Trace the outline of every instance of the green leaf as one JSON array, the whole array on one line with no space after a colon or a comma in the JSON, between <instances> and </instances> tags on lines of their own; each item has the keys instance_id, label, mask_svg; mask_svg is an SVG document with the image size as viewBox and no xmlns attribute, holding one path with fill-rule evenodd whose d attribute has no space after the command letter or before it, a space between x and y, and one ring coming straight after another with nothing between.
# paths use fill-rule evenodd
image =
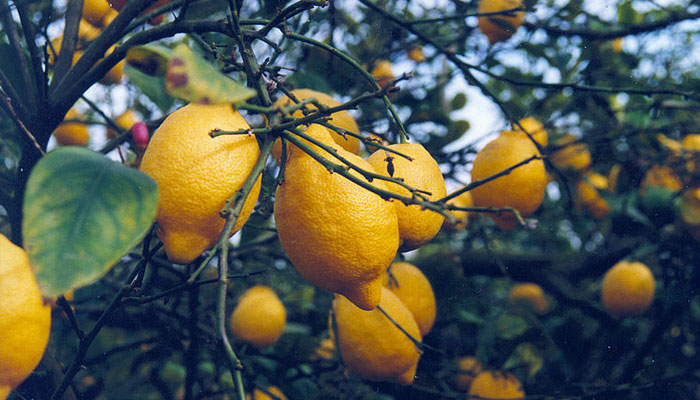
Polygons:
<instances>
[{"instance_id":1,"label":"green leaf","mask_svg":"<svg viewBox=\"0 0 700 400\"><path fill-rule=\"evenodd\" d=\"M523 334L527 330L528 326L527 322L521 317L505 314L499 317L497 321L498 332L498 336L502 338L507 340L515 338Z\"/></svg>"},{"instance_id":2,"label":"green leaf","mask_svg":"<svg viewBox=\"0 0 700 400\"><path fill-rule=\"evenodd\" d=\"M253 97L257 92L240 84L216 69L212 64L196 55L186 44L180 44L173 50L173 54L168 64L166 76L165 88L172 96L187 101L208 104L239 103Z\"/></svg>"},{"instance_id":3,"label":"green leaf","mask_svg":"<svg viewBox=\"0 0 700 400\"><path fill-rule=\"evenodd\" d=\"M22 230L25 246L42 292L46 297L55 297L71 289L91 283L102 276L123 256L141 240L150 228L156 215L158 193L156 183L145 174L112 161L100 154L83 148L73 147L61 147L49 153L40 160L32 171L28 180L23 207L24 216Z\"/></svg>"},{"instance_id":4,"label":"green leaf","mask_svg":"<svg viewBox=\"0 0 700 400\"><path fill-rule=\"evenodd\" d=\"M527 366L528 377L531 378L543 367L543 359L538 348L531 343L523 343L518 345L511 355L505 362L502 367L503 369L508 370L523 366Z\"/></svg>"},{"instance_id":5,"label":"green leaf","mask_svg":"<svg viewBox=\"0 0 700 400\"><path fill-rule=\"evenodd\" d=\"M133 84L138 87L140 91L144 94L165 114L169 112L174 103L174 98L171 96L163 89L165 84L165 78L161 76L151 76L127 64L124 67L124 72Z\"/></svg>"}]
</instances>

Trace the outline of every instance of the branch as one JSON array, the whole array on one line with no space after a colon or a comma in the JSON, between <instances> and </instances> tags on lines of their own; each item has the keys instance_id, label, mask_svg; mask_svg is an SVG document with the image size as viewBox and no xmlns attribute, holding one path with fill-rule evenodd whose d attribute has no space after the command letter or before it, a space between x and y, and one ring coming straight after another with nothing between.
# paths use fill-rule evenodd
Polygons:
<instances>
[{"instance_id":1,"label":"branch","mask_svg":"<svg viewBox=\"0 0 700 400\"><path fill-rule=\"evenodd\" d=\"M12 99L19 101L29 109L32 115L37 108L35 93L33 91L34 86L29 72L31 71L27 63L27 59L23 50L20 36L11 11L8 0L0 0L0 16L2 23L3 29L14 52L14 59L19 65L22 88L14 88L21 89L22 95L19 99ZM28 42L33 41L34 37L26 38Z\"/></svg>"}]
</instances>

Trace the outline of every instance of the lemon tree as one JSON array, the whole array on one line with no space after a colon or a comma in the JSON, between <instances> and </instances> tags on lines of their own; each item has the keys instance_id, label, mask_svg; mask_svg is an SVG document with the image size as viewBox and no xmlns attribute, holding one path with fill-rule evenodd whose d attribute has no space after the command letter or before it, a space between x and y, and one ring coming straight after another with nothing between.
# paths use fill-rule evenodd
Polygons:
<instances>
[{"instance_id":1,"label":"lemon tree","mask_svg":"<svg viewBox=\"0 0 700 400\"><path fill-rule=\"evenodd\" d=\"M624 399L697 398L697 326L700 319L700 188L697 120L697 4L690 0L673 2L561 0L427 2L423 1L226 0L0 1L0 399L144 398L319 399L609 398Z\"/></svg>"}]
</instances>

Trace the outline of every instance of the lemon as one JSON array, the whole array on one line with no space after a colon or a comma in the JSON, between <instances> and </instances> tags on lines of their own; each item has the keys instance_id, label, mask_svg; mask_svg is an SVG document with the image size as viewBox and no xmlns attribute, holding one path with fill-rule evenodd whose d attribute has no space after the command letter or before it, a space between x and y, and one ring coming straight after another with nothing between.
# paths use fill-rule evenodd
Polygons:
<instances>
[{"instance_id":1,"label":"lemon","mask_svg":"<svg viewBox=\"0 0 700 400\"><path fill-rule=\"evenodd\" d=\"M121 60L115 65L101 78L99 82L104 85L118 84L121 82L123 75L123 68L125 64L125 60ZM114 51L117 45L112 45L107 51L105 55L108 55Z\"/></svg>"},{"instance_id":2,"label":"lemon","mask_svg":"<svg viewBox=\"0 0 700 400\"><path fill-rule=\"evenodd\" d=\"M591 155L586 144L581 142L576 143L577 139L575 136L569 134L564 136L555 142L555 146L561 146L561 149L554 152L549 156L550 161L558 168L566 171L567 170L578 172L582 172L586 170L590 167L592 160Z\"/></svg>"},{"instance_id":3,"label":"lemon","mask_svg":"<svg viewBox=\"0 0 700 400\"><path fill-rule=\"evenodd\" d=\"M620 261L608 270L605 274L602 282L601 293L601 297L603 305L608 312L613 316L617 318L642 314L651 304L654 298L655 288L655 280L651 271L647 266L639 262L634 262Z\"/></svg>"},{"instance_id":4,"label":"lemon","mask_svg":"<svg viewBox=\"0 0 700 400\"><path fill-rule=\"evenodd\" d=\"M386 275L384 286L393 292L404 304L412 313L419 327L420 332L423 337L430 332L436 317L436 302L434 293L431 285L427 278L419 268L412 264L405 262L394 262L390 267Z\"/></svg>"},{"instance_id":5,"label":"lemon","mask_svg":"<svg viewBox=\"0 0 700 400\"><path fill-rule=\"evenodd\" d=\"M324 93L308 89L295 89L290 92L300 101L310 98L314 98L322 105L328 107L334 107L342 105L329 95ZM359 133L359 127L348 111L344 110L333 113L327 122L338 127L355 133ZM333 140L337 143L344 149L355 154L359 154L361 141L358 138L338 132L332 131ZM283 96L276 101L274 107L286 107L295 103L287 96ZM281 143L278 139L273 148L273 157L279 162L281 155ZM298 110L293 113L293 117L300 118L304 116L302 110ZM307 108L311 110L317 110L313 104L308 104Z\"/></svg>"},{"instance_id":6,"label":"lemon","mask_svg":"<svg viewBox=\"0 0 700 400\"><path fill-rule=\"evenodd\" d=\"M253 391L252 400L287 400L287 398L278 387L274 386L268 386L265 390L275 396L274 398L262 390L255 388ZM246 400L251 400L251 397L248 393L246 396Z\"/></svg>"},{"instance_id":7,"label":"lemon","mask_svg":"<svg viewBox=\"0 0 700 400\"><path fill-rule=\"evenodd\" d=\"M0 302L0 399L3 399L33 371L41 359L49 339L51 320L51 310L49 306L45 305L25 251L11 242L4 236L0 234Z\"/></svg>"},{"instance_id":8,"label":"lemon","mask_svg":"<svg viewBox=\"0 0 700 400\"><path fill-rule=\"evenodd\" d=\"M653 186L665 188L674 191L680 191L683 187L681 180L672 168L667 165L663 165L655 164L646 171L640 185L640 193L644 193L647 187Z\"/></svg>"},{"instance_id":9,"label":"lemon","mask_svg":"<svg viewBox=\"0 0 700 400\"><path fill-rule=\"evenodd\" d=\"M259 156L259 148L255 137L246 135L223 135L212 139L209 134L214 129L233 131L250 128L245 120L227 104L217 105L189 104L175 111L167 117L153 135L145 152L140 169L157 181L159 192L158 212L156 219L158 226L157 233L163 242L164 248L169 258L176 263L189 263L199 256L202 252L214 246L226 222L219 214L228 199L242 187ZM247 199L232 232L241 228L251 214L259 193L260 183L259 178Z\"/></svg>"},{"instance_id":10,"label":"lemon","mask_svg":"<svg viewBox=\"0 0 700 400\"><path fill-rule=\"evenodd\" d=\"M526 397L520 382L515 376L508 372L492 371L485 371L478 374L471 383L469 390L469 400L482 399L518 399Z\"/></svg>"},{"instance_id":11,"label":"lemon","mask_svg":"<svg viewBox=\"0 0 700 400\"><path fill-rule=\"evenodd\" d=\"M63 122L54 130L53 135L59 145L88 146L90 136L87 124L80 122ZM73 108L71 108L65 116L65 120L78 120L82 119L82 115L78 111Z\"/></svg>"},{"instance_id":12,"label":"lemon","mask_svg":"<svg viewBox=\"0 0 700 400\"><path fill-rule=\"evenodd\" d=\"M521 10L513 13L514 15L507 14L478 17L478 26L481 31L488 39L491 44L509 39L522 24L524 14ZM522 7L522 2L519 0L480 0L478 7L478 13L490 13Z\"/></svg>"},{"instance_id":13,"label":"lemon","mask_svg":"<svg viewBox=\"0 0 700 400\"><path fill-rule=\"evenodd\" d=\"M110 9L110 5L107 0L84 0L82 12L82 17L91 24L95 26L101 26L102 22Z\"/></svg>"},{"instance_id":14,"label":"lemon","mask_svg":"<svg viewBox=\"0 0 700 400\"><path fill-rule=\"evenodd\" d=\"M130 130L133 125L141 120L137 114L132 109L127 109L124 113L120 114L114 121L117 126L126 131ZM114 129L108 126L106 134L109 139L114 139L118 136L118 132Z\"/></svg>"},{"instance_id":15,"label":"lemon","mask_svg":"<svg viewBox=\"0 0 700 400\"><path fill-rule=\"evenodd\" d=\"M324 338L319 344L316 348L311 356L311 360L319 360L321 359L326 360L330 360L334 358L336 354L336 350L335 343L333 338Z\"/></svg>"},{"instance_id":16,"label":"lemon","mask_svg":"<svg viewBox=\"0 0 700 400\"><path fill-rule=\"evenodd\" d=\"M459 358L456 362L456 366L459 372L454 375L453 380L454 383L457 388L462 391L467 391L475 377L481 372L483 368L481 363L475 357L469 356Z\"/></svg>"},{"instance_id":17,"label":"lemon","mask_svg":"<svg viewBox=\"0 0 700 400\"><path fill-rule=\"evenodd\" d=\"M285 168L284 181L277 187L274 205L274 215L280 243L294 266L304 278L322 289L344 295L360 308L371 309L377 305L381 296L382 277L397 251L399 242L399 235L397 213L393 204L342 176L331 172L296 146L290 146L290 156ZM351 162L363 169L373 171L373 167L361 158L340 148L333 140L328 130L322 126L313 124L304 132L327 145L336 147L336 151ZM329 160L335 159L316 146L310 146ZM353 176L366 181L358 172L350 171ZM381 187L381 182L374 182L374 186Z\"/></svg>"},{"instance_id":18,"label":"lemon","mask_svg":"<svg viewBox=\"0 0 700 400\"><path fill-rule=\"evenodd\" d=\"M522 119L518 121L519 123L532 138L542 147L546 147L548 143L548 135L542 123L535 118L530 116ZM519 126L513 124L513 131L522 131Z\"/></svg>"},{"instance_id":19,"label":"lemon","mask_svg":"<svg viewBox=\"0 0 700 400\"><path fill-rule=\"evenodd\" d=\"M610 213L611 209L608 203L600 194L595 186L588 179L581 179L577 181L576 186L574 203L577 208L586 210L589 213L596 219L603 219Z\"/></svg>"},{"instance_id":20,"label":"lemon","mask_svg":"<svg viewBox=\"0 0 700 400\"><path fill-rule=\"evenodd\" d=\"M403 157L383 150L375 152L366 159L377 172L385 176L402 179L404 183L414 188L428 193L428 200L435 201L442 198L447 194L444 179L437 163L422 145L414 143L405 143L403 144L394 144L387 147L411 158L411 161ZM424 209L419 205L406 205L399 201L394 200L399 222L399 234L401 241L401 252L415 249L430 241L438 232L444 219L443 215L431 210ZM395 183L387 183L387 187L394 193L405 196L412 196L409 190ZM387 160L388 156L392 159L391 164Z\"/></svg>"},{"instance_id":21,"label":"lemon","mask_svg":"<svg viewBox=\"0 0 700 400\"><path fill-rule=\"evenodd\" d=\"M393 322L378 309L367 311L360 309L341 296L336 296L333 302L333 311L335 315L336 327L342 360L349 369L365 379L376 381L390 380L405 385L412 383L420 354L416 344L394 324L394 321L416 340L421 341L419 328L412 314L396 295L386 288L382 288L380 307L392 318Z\"/></svg>"},{"instance_id":22,"label":"lemon","mask_svg":"<svg viewBox=\"0 0 700 400\"><path fill-rule=\"evenodd\" d=\"M281 336L286 323L286 309L277 295L271 288L261 285L257 285L248 289L240 298L230 317L230 327L233 334L239 340L253 344L256 348L261 349L275 343Z\"/></svg>"},{"instance_id":23,"label":"lemon","mask_svg":"<svg viewBox=\"0 0 700 400\"><path fill-rule=\"evenodd\" d=\"M492 207L496 208L511 207L517 210L524 217L531 215L540 205L544 197L547 179L543 161L536 159L516 168L506 175L501 176L471 190L474 205L480 207ZM504 131L477 153L471 173L473 181L486 179L533 156L540 156L539 152L533 142L520 132ZM517 220L511 212L505 212L501 214L487 213L501 229L506 230L514 228L517 224Z\"/></svg>"},{"instance_id":24,"label":"lemon","mask_svg":"<svg viewBox=\"0 0 700 400\"><path fill-rule=\"evenodd\" d=\"M509 292L508 299L513 303L523 303L529 307L538 314L543 314L547 312L549 308L549 305L543 290L540 286L534 283L518 283L513 286Z\"/></svg>"},{"instance_id":25,"label":"lemon","mask_svg":"<svg viewBox=\"0 0 700 400\"><path fill-rule=\"evenodd\" d=\"M443 222L443 227L449 230L454 231L465 229L468 223L470 212L459 210L449 210L448 213L454 217L455 221L453 223L449 218L445 218ZM463 208L473 207L473 199L470 191L466 191L455 197L447 201L447 204Z\"/></svg>"},{"instance_id":26,"label":"lemon","mask_svg":"<svg viewBox=\"0 0 700 400\"><path fill-rule=\"evenodd\" d=\"M411 48L407 53L407 57L413 61L417 63L421 63L425 61L427 59L425 55L424 56L423 47L419 45Z\"/></svg>"},{"instance_id":27,"label":"lemon","mask_svg":"<svg viewBox=\"0 0 700 400\"><path fill-rule=\"evenodd\" d=\"M370 73L375 79L380 87L383 87L394 80L395 78L393 71L393 66L391 62L387 60L379 60L374 63L374 66Z\"/></svg>"}]
</instances>

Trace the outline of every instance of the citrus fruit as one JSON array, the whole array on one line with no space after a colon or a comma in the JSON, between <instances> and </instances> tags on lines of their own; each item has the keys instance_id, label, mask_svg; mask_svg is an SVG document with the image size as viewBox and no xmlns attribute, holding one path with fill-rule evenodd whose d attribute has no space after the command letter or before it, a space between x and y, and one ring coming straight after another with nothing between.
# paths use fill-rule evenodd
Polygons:
<instances>
[{"instance_id":1,"label":"citrus fruit","mask_svg":"<svg viewBox=\"0 0 700 400\"><path fill-rule=\"evenodd\" d=\"M419 268L412 264L405 262L394 262L390 267L385 276L384 286L393 292L404 304L412 313L419 327L422 336L427 335L431 329L435 320L436 314L436 302L434 293L431 285L427 278Z\"/></svg>"},{"instance_id":2,"label":"citrus fruit","mask_svg":"<svg viewBox=\"0 0 700 400\"><path fill-rule=\"evenodd\" d=\"M475 377L481 372L483 368L481 363L475 357L469 356L459 358L456 362L456 366L458 371L453 377L453 382L458 389L462 391L467 391Z\"/></svg>"},{"instance_id":3,"label":"citrus fruit","mask_svg":"<svg viewBox=\"0 0 700 400\"><path fill-rule=\"evenodd\" d=\"M290 92L300 101L310 98L314 98L321 104L326 107L336 107L342 104L329 95L324 93L308 89L295 89ZM359 128L354 119L347 110L343 110L331 114L327 122L338 127L355 133L359 133ZM355 154L359 154L361 141L357 138L340 132L331 131L333 139L338 144L344 149ZM283 96L276 101L274 106L280 108L295 104L289 97ZM273 148L273 155L276 161L280 161L282 145L278 138ZM292 115L296 118L304 117L303 111L297 110ZM312 104L308 104L307 109L312 110L318 109Z\"/></svg>"},{"instance_id":4,"label":"citrus fruit","mask_svg":"<svg viewBox=\"0 0 700 400\"><path fill-rule=\"evenodd\" d=\"M549 305L544 293L544 292L540 286L534 283L518 283L513 286L509 292L508 299L513 303L523 303L529 307L538 314L543 314L547 312Z\"/></svg>"},{"instance_id":5,"label":"citrus fruit","mask_svg":"<svg viewBox=\"0 0 700 400\"><path fill-rule=\"evenodd\" d=\"M394 80L395 78L393 71L392 72L393 67L391 62L387 60L379 60L374 63L374 66L370 73L375 79L380 87L383 87Z\"/></svg>"},{"instance_id":6,"label":"citrus fruit","mask_svg":"<svg viewBox=\"0 0 700 400\"><path fill-rule=\"evenodd\" d=\"M524 217L531 215L540 205L544 197L547 180L543 160L535 159L514 169L508 174L494 179L471 190L474 205L480 207L491 207L495 208L512 207ZM504 131L477 153L473 163L472 174L472 181L484 180L533 156L540 156L539 152L533 142L521 133L512 131ZM487 214L502 230L509 230L517 226L517 220L513 214L507 211L500 214L492 213Z\"/></svg>"},{"instance_id":7,"label":"citrus fruit","mask_svg":"<svg viewBox=\"0 0 700 400\"><path fill-rule=\"evenodd\" d=\"M110 5L107 0L84 0L82 12L82 17L91 24L95 26L101 26L103 20L107 14L110 9Z\"/></svg>"},{"instance_id":8,"label":"citrus fruit","mask_svg":"<svg viewBox=\"0 0 700 400\"><path fill-rule=\"evenodd\" d=\"M254 388L252 398L249 394L245 395L247 400L287 400L287 398L281 391L278 387L274 386L268 386L265 390L270 393L274 395L275 397L270 396L269 394L264 391L257 388Z\"/></svg>"},{"instance_id":9,"label":"citrus fruit","mask_svg":"<svg viewBox=\"0 0 700 400\"><path fill-rule=\"evenodd\" d=\"M524 128L526 132L530 134L533 139L542 147L546 147L548 143L548 135L542 123L535 118L530 116L522 119L518 121L520 125ZM513 124L513 131L522 131L519 126Z\"/></svg>"},{"instance_id":10,"label":"citrus fruit","mask_svg":"<svg viewBox=\"0 0 700 400\"><path fill-rule=\"evenodd\" d=\"M382 150L375 152L366 159L379 174L389 177L403 179L403 182L413 188L420 190L422 194L428 193L427 197L429 201L437 201L446 195L446 189L444 179L437 163L422 145L414 143L388 145L387 147L413 159L409 160L402 156ZM445 217L435 211L424 209L418 204L406 205L398 200L393 200L397 212L399 224L399 234L401 241L401 250L406 251L415 249L430 241L438 232ZM411 191L395 183L388 182L386 186L394 193L404 196L411 196ZM391 162L386 160L391 157Z\"/></svg>"},{"instance_id":11,"label":"citrus fruit","mask_svg":"<svg viewBox=\"0 0 700 400\"><path fill-rule=\"evenodd\" d=\"M491 44L509 39L522 24L524 14L521 10L508 14L504 14L478 17L478 26L481 31L488 39ZM478 7L478 13L492 13L522 7L521 0L480 0Z\"/></svg>"},{"instance_id":12,"label":"citrus fruit","mask_svg":"<svg viewBox=\"0 0 700 400\"><path fill-rule=\"evenodd\" d=\"M425 61L426 60L426 56L424 55L423 48L423 47L419 45L411 48L407 53L407 57L413 61L417 63L421 63Z\"/></svg>"},{"instance_id":13,"label":"citrus fruit","mask_svg":"<svg viewBox=\"0 0 700 400\"><path fill-rule=\"evenodd\" d=\"M577 208L585 210L596 219L603 219L610 213L611 209L608 203L600 194L597 188L588 180L585 178L577 181L576 186L574 203Z\"/></svg>"},{"instance_id":14,"label":"citrus fruit","mask_svg":"<svg viewBox=\"0 0 700 400\"><path fill-rule=\"evenodd\" d=\"M700 239L700 188L695 187L689 189L684 192L681 198L680 212L682 220L690 234L696 239Z\"/></svg>"},{"instance_id":15,"label":"citrus fruit","mask_svg":"<svg viewBox=\"0 0 700 400\"><path fill-rule=\"evenodd\" d=\"M379 306L394 322L378 309L367 311L360 309L341 296L335 296L333 304L340 353L344 363L349 369L365 379L376 381L390 380L405 385L412 383L420 354L418 347L395 323L402 327L413 338L420 341L421 337L417 323L410 311L395 294L383 287Z\"/></svg>"},{"instance_id":16,"label":"citrus fruit","mask_svg":"<svg viewBox=\"0 0 700 400\"><path fill-rule=\"evenodd\" d=\"M157 181L159 192L158 211L156 219L158 226L157 233L163 242L164 248L169 258L176 263L189 263L199 256L202 252L214 246L226 222L219 214L228 199L243 186L259 156L259 148L255 137L246 135L224 135L213 138L208 134L215 129L231 131L250 128L245 120L227 104L217 105L188 104L168 116L154 133L143 156L140 169ZM246 222L252 211L259 193L260 182L258 178L241 211L232 232L236 232Z\"/></svg>"},{"instance_id":17,"label":"citrus fruit","mask_svg":"<svg viewBox=\"0 0 700 400\"><path fill-rule=\"evenodd\" d=\"M667 165L663 165L655 164L646 171L640 185L640 191L643 195L647 187L653 186L665 188L675 192L679 191L683 188L683 184L677 174Z\"/></svg>"},{"instance_id":18,"label":"citrus fruit","mask_svg":"<svg viewBox=\"0 0 700 400\"><path fill-rule=\"evenodd\" d=\"M336 354L336 350L335 343L333 338L324 338L319 344L314 351L310 358L312 360L317 360L321 359L326 360L330 360L334 358Z\"/></svg>"},{"instance_id":19,"label":"citrus fruit","mask_svg":"<svg viewBox=\"0 0 700 400\"><path fill-rule=\"evenodd\" d=\"M572 135L565 135L565 136L556 141L555 145L562 148L552 153L549 157L550 161L558 168L564 170L569 170L578 172L582 172L589 168L591 164L591 155L586 144L581 142L577 143L577 138Z\"/></svg>"},{"instance_id":20,"label":"citrus fruit","mask_svg":"<svg viewBox=\"0 0 700 400\"><path fill-rule=\"evenodd\" d=\"M49 339L51 320L51 306L45 305L37 283L30 266L28 257L25 251L0 234L0 295L0 353L0 399L3 399L33 371L41 359Z\"/></svg>"},{"instance_id":21,"label":"citrus fruit","mask_svg":"<svg viewBox=\"0 0 700 400\"><path fill-rule=\"evenodd\" d=\"M455 221L451 221L449 218L445 218L442 226L449 230L456 231L466 228L469 220L470 212L459 210L448 210L448 213L454 217ZM466 191L455 197L447 201L447 204L464 208L473 207L473 203L472 196L470 191Z\"/></svg>"},{"instance_id":22,"label":"citrus fruit","mask_svg":"<svg viewBox=\"0 0 700 400\"><path fill-rule=\"evenodd\" d=\"M237 339L251 344L259 349L272 345L280 338L286 323L286 309L277 295L271 288L261 285L257 285L248 289L240 298L230 317L230 327L233 334Z\"/></svg>"},{"instance_id":23,"label":"citrus fruit","mask_svg":"<svg viewBox=\"0 0 700 400\"><path fill-rule=\"evenodd\" d=\"M613 316L617 318L642 314L651 304L653 300L655 291L655 280L652 273L648 267L640 262L634 262L620 261L612 267L605 273L602 284L601 295L603 305L608 312Z\"/></svg>"},{"instance_id":24,"label":"citrus fruit","mask_svg":"<svg viewBox=\"0 0 700 400\"><path fill-rule=\"evenodd\" d=\"M470 400L481 399L519 399L525 397L525 393L520 382L515 376L510 373L490 370L479 373L471 383L468 394Z\"/></svg>"},{"instance_id":25,"label":"citrus fruit","mask_svg":"<svg viewBox=\"0 0 700 400\"><path fill-rule=\"evenodd\" d=\"M125 64L125 60L121 60L115 65L101 78L99 82L104 85L118 84L121 82L123 75L123 68ZM117 45L113 45L107 50L106 55L108 55L113 52Z\"/></svg>"},{"instance_id":26,"label":"citrus fruit","mask_svg":"<svg viewBox=\"0 0 700 400\"><path fill-rule=\"evenodd\" d=\"M80 122L63 122L54 130L53 135L59 145L88 146L90 136L87 124ZM65 120L78 120L82 119L82 115L78 111L73 108L71 108L65 116Z\"/></svg>"},{"instance_id":27,"label":"citrus fruit","mask_svg":"<svg viewBox=\"0 0 700 400\"><path fill-rule=\"evenodd\" d=\"M322 289L344 295L359 307L365 309L372 309L379 303L383 275L396 253L399 242L398 219L394 205L337 173L332 173L326 168L296 146L290 146L291 153L285 168L284 181L277 187L274 205L274 215L280 243L294 266L304 278ZM337 152L354 164L365 170L373 171L373 167L360 157L346 151L335 144L328 130L322 126L313 124L304 132L328 146L335 146ZM336 160L318 147L309 143L318 153L331 160ZM366 182L364 177L352 169L351 175ZM382 183L374 181L375 186L384 187Z\"/></svg>"},{"instance_id":28,"label":"citrus fruit","mask_svg":"<svg viewBox=\"0 0 700 400\"><path fill-rule=\"evenodd\" d=\"M114 119L115 124L122 129L126 131L130 130L133 125L141 120L137 114L132 109L127 109L126 111ZM107 138L112 139L116 138L118 136L118 132L114 129L110 127L108 127L106 132Z\"/></svg>"}]
</instances>

